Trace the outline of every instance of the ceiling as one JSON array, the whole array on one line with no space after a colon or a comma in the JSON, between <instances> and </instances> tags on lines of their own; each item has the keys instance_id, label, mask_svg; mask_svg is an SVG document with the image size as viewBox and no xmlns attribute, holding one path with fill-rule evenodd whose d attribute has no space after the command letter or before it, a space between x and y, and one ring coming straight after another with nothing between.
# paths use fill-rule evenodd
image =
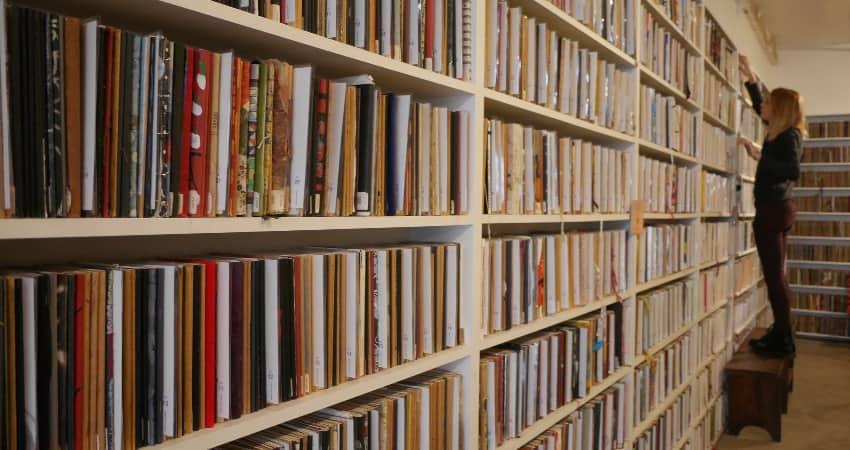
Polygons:
<instances>
[{"instance_id":1,"label":"ceiling","mask_svg":"<svg viewBox=\"0 0 850 450\"><path fill-rule=\"evenodd\" d=\"M763 22L769 32L775 36L777 50L834 49L850 50L850 0L752 0L761 12Z\"/></svg>"}]
</instances>

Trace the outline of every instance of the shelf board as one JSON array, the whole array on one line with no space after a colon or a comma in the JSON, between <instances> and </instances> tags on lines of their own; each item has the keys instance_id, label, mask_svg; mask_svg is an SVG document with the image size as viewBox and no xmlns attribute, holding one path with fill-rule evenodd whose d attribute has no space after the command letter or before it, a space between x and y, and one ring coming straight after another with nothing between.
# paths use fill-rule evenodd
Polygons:
<instances>
[{"instance_id":1,"label":"shelf board","mask_svg":"<svg viewBox=\"0 0 850 450\"><path fill-rule=\"evenodd\" d=\"M702 110L704 119L711 124L722 129L728 134L734 134L735 132L734 128L721 120L720 118L711 112L705 109Z\"/></svg>"},{"instance_id":2,"label":"shelf board","mask_svg":"<svg viewBox=\"0 0 850 450\"><path fill-rule=\"evenodd\" d=\"M745 294L749 291L754 288L761 282L762 278L763 277L759 277L757 280L751 283L743 288L739 290L734 293L734 298L737 298Z\"/></svg>"},{"instance_id":3,"label":"shelf board","mask_svg":"<svg viewBox=\"0 0 850 450\"><path fill-rule=\"evenodd\" d=\"M643 0L642 3L652 14L680 43L684 45L689 52L694 56L701 58L703 57L701 50L691 41L686 36L676 23L653 1Z\"/></svg>"},{"instance_id":4,"label":"shelf board","mask_svg":"<svg viewBox=\"0 0 850 450\"><path fill-rule=\"evenodd\" d=\"M711 308L696 319L690 322L662 340L652 346L646 351L644 352L642 361L645 361L672 344L691 329L713 314L718 310L726 305L728 303L725 299L724 301L710 307Z\"/></svg>"},{"instance_id":5,"label":"shelf board","mask_svg":"<svg viewBox=\"0 0 850 450\"><path fill-rule=\"evenodd\" d=\"M837 163L804 163L800 164L801 171L806 172L845 172L850 171L850 162L841 162Z\"/></svg>"},{"instance_id":6,"label":"shelf board","mask_svg":"<svg viewBox=\"0 0 850 450\"><path fill-rule=\"evenodd\" d=\"M301 398L268 407L256 412L244 415L240 418L217 424L213 427L190 433L180 438L170 440L158 445L142 447L143 450L190 448L212 448L306 415L311 413L357 397L417 375L460 360L468 355L469 349L465 346L461 346L438 353L355 380L314 393Z\"/></svg>"},{"instance_id":7,"label":"shelf board","mask_svg":"<svg viewBox=\"0 0 850 450\"><path fill-rule=\"evenodd\" d=\"M736 253L736 258L740 258L747 255L754 253L757 251L757 247L752 247L745 250Z\"/></svg>"},{"instance_id":8,"label":"shelf board","mask_svg":"<svg viewBox=\"0 0 850 450\"><path fill-rule=\"evenodd\" d=\"M850 137L829 137L825 138L815 138L807 139L803 141L803 147L806 148L837 147L842 146L850 146Z\"/></svg>"},{"instance_id":9,"label":"shelf board","mask_svg":"<svg viewBox=\"0 0 850 450\"><path fill-rule=\"evenodd\" d=\"M802 294L821 294L830 295L847 296L850 291L850 288L837 286L825 286L811 285L791 284L790 287L792 292Z\"/></svg>"},{"instance_id":10,"label":"shelf board","mask_svg":"<svg viewBox=\"0 0 850 450\"><path fill-rule=\"evenodd\" d=\"M796 218L797 221L818 221L841 222L850 222L850 213L834 212L810 212L798 212Z\"/></svg>"},{"instance_id":11,"label":"shelf board","mask_svg":"<svg viewBox=\"0 0 850 450\"><path fill-rule=\"evenodd\" d=\"M728 168L717 165L707 162L703 161L701 164L703 169L707 171L723 175L734 175L735 173L734 171Z\"/></svg>"},{"instance_id":12,"label":"shelf board","mask_svg":"<svg viewBox=\"0 0 850 450\"><path fill-rule=\"evenodd\" d=\"M137 0L70 0L59 2L52 0L22 0L25 4L83 17L101 17L106 22L141 32L159 30L175 40L212 49L234 49L238 54L261 58L280 58L295 64L311 63L315 65L320 73L331 78L369 73L385 91L396 90L403 92L414 92L419 95L450 96L476 93L476 88L471 82L463 81L308 32L209 0L144 0L143 5Z\"/></svg>"},{"instance_id":13,"label":"shelf board","mask_svg":"<svg viewBox=\"0 0 850 450\"><path fill-rule=\"evenodd\" d=\"M700 265L699 270L702 271L708 269L727 263L729 260L728 256L727 258L722 258L722 259L709 262Z\"/></svg>"},{"instance_id":14,"label":"shelf board","mask_svg":"<svg viewBox=\"0 0 850 450\"><path fill-rule=\"evenodd\" d=\"M755 215L755 211L751 213L739 213L737 217L738 220L750 220L754 219Z\"/></svg>"},{"instance_id":15,"label":"shelf board","mask_svg":"<svg viewBox=\"0 0 850 450\"><path fill-rule=\"evenodd\" d=\"M825 318L850 319L850 313L844 312L825 311L817 310L791 308L791 315Z\"/></svg>"},{"instance_id":16,"label":"shelf board","mask_svg":"<svg viewBox=\"0 0 850 450\"><path fill-rule=\"evenodd\" d=\"M637 138L639 146L639 153L645 155L663 159L666 162L672 158L673 160L682 164L696 164L699 162L695 157L679 152L658 144L653 143L641 138Z\"/></svg>"},{"instance_id":17,"label":"shelf board","mask_svg":"<svg viewBox=\"0 0 850 450\"><path fill-rule=\"evenodd\" d=\"M741 180L744 182L751 183L751 184L755 183L755 178L754 176L746 175L741 175Z\"/></svg>"},{"instance_id":18,"label":"shelf board","mask_svg":"<svg viewBox=\"0 0 850 450\"><path fill-rule=\"evenodd\" d=\"M730 89L734 94L738 95L740 94L737 87L729 80L727 78L723 72L708 58L702 58L705 62L705 67L709 69L713 74L721 80L726 87Z\"/></svg>"},{"instance_id":19,"label":"shelf board","mask_svg":"<svg viewBox=\"0 0 850 450\"><path fill-rule=\"evenodd\" d=\"M729 218L733 217L731 213L727 212L705 212L700 215L704 218Z\"/></svg>"},{"instance_id":20,"label":"shelf board","mask_svg":"<svg viewBox=\"0 0 850 450\"><path fill-rule=\"evenodd\" d=\"M699 105L686 96L684 92L667 81L643 64L639 64L641 82L654 88L659 92L663 94L675 97L677 102L687 107L692 113L699 109Z\"/></svg>"},{"instance_id":21,"label":"shelf board","mask_svg":"<svg viewBox=\"0 0 850 450\"><path fill-rule=\"evenodd\" d=\"M786 268L812 269L815 270L826 270L850 272L850 262L826 261L800 260L786 260Z\"/></svg>"},{"instance_id":22,"label":"shelf board","mask_svg":"<svg viewBox=\"0 0 850 450\"><path fill-rule=\"evenodd\" d=\"M508 330L495 332L482 338L481 343L480 350L485 350L507 342L521 338L542 330L593 312L610 305L618 302L622 298L627 298L631 296L631 292L626 292L621 294L619 298L615 295L611 295L584 305L567 309L556 314L539 319L526 324L518 325L514 326Z\"/></svg>"},{"instance_id":23,"label":"shelf board","mask_svg":"<svg viewBox=\"0 0 850 450\"><path fill-rule=\"evenodd\" d=\"M505 441L502 445L497 447L497 450L518 450L535 438L548 430L566 418L574 412L615 384L632 371L632 367L628 366L624 366L619 369L600 383L590 388L587 396L568 403L534 423L529 427L525 429L516 437Z\"/></svg>"},{"instance_id":24,"label":"shelf board","mask_svg":"<svg viewBox=\"0 0 850 450\"><path fill-rule=\"evenodd\" d=\"M656 221L679 220L685 220L699 218L701 213L645 213L644 218L646 220Z\"/></svg>"},{"instance_id":25,"label":"shelf board","mask_svg":"<svg viewBox=\"0 0 850 450\"><path fill-rule=\"evenodd\" d=\"M572 214L556 215L552 214L524 215L498 214L484 214L482 217L482 223L487 224L509 224L526 223L530 224L571 223L621 222L630 220L630 215L626 213L618 214Z\"/></svg>"},{"instance_id":26,"label":"shelf board","mask_svg":"<svg viewBox=\"0 0 850 450\"><path fill-rule=\"evenodd\" d=\"M511 2L511 6L518 6L522 8L523 13L547 24L550 30L557 30L562 35L579 42L580 47L599 52L601 57L607 61L622 66L635 66L635 59L608 41L600 35L581 22L557 7L548 0L516 0Z\"/></svg>"},{"instance_id":27,"label":"shelf board","mask_svg":"<svg viewBox=\"0 0 850 450\"><path fill-rule=\"evenodd\" d=\"M327 230L381 229L459 226L473 223L471 216L402 216L358 217L288 217L272 218L250 217L172 218L98 218L16 219L0 220L0 240L18 239L79 238L130 236L185 235Z\"/></svg>"},{"instance_id":28,"label":"shelf board","mask_svg":"<svg viewBox=\"0 0 850 450\"><path fill-rule=\"evenodd\" d=\"M549 108L491 89L484 89L485 111L485 116L490 117L494 116L524 124L561 131L573 137L615 143L625 146L634 143L634 137Z\"/></svg>"},{"instance_id":29,"label":"shelf board","mask_svg":"<svg viewBox=\"0 0 850 450\"><path fill-rule=\"evenodd\" d=\"M789 236L788 243L794 245L822 245L840 247L846 247L850 246L850 237L835 237L831 236L827 237L823 236L801 236Z\"/></svg>"},{"instance_id":30,"label":"shelf board","mask_svg":"<svg viewBox=\"0 0 850 450\"><path fill-rule=\"evenodd\" d=\"M698 268L692 267L666 276L660 277L642 284L639 284L635 290L636 293L640 293L686 277L696 272Z\"/></svg>"},{"instance_id":31,"label":"shelf board","mask_svg":"<svg viewBox=\"0 0 850 450\"><path fill-rule=\"evenodd\" d=\"M824 187L820 188L808 187L794 187L792 193L792 197L845 197L850 196L850 187Z\"/></svg>"}]
</instances>

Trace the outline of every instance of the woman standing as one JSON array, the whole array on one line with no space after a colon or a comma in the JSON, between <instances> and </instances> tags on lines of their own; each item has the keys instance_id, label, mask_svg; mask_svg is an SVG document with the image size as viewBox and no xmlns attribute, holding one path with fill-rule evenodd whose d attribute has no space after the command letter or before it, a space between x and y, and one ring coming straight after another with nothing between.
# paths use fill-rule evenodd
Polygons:
<instances>
[{"instance_id":1,"label":"woman standing","mask_svg":"<svg viewBox=\"0 0 850 450\"><path fill-rule=\"evenodd\" d=\"M755 179L754 194L756 213L753 225L753 230L775 323L764 337L749 342L756 352L766 355L781 357L794 356L795 350L790 321L790 303L791 293L785 270L785 263L787 235L794 222L796 209L792 194L794 182L799 179L803 136L807 132L800 93L786 88L775 88L763 99L758 81L751 68L748 60L743 54L740 58L740 65L753 106L767 125L767 133L760 152L754 148L752 142L745 138L739 138L739 143L743 145L750 156L758 161Z\"/></svg>"}]
</instances>

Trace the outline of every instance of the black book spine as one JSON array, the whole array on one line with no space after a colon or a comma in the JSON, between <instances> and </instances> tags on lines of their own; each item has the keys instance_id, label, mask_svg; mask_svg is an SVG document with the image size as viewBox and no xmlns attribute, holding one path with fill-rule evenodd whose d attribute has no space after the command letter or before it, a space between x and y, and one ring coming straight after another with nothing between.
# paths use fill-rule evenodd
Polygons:
<instances>
[{"instance_id":1,"label":"black book spine","mask_svg":"<svg viewBox=\"0 0 850 450\"><path fill-rule=\"evenodd\" d=\"M26 39L22 38L23 29L22 18L22 9L11 5L7 10L7 34L9 38L8 49L9 91L9 108L11 112L20 116L22 120L13 121L10 125L10 137L12 156L12 171L13 183L17 186L14 192L15 206L15 216L27 217L26 203L24 197L26 190L26 180L31 179L26 175L26 159L23 153L24 144L23 125L28 119L22 100L24 92L24 79L21 75L24 68L23 58L26 53L24 46Z\"/></svg>"},{"instance_id":2,"label":"black book spine","mask_svg":"<svg viewBox=\"0 0 850 450\"><path fill-rule=\"evenodd\" d=\"M59 73L58 61L59 21L57 15L45 15L45 78L44 90L45 100L45 182L45 212L47 217L56 217L58 212L57 201L62 197L57 197L56 185L58 170L56 154L55 139L61 135L61 129L57 130L57 119L61 113L56 109L61 109L61 105L55 105L60 99L58 87Z\"/></svg>"},{"instance_id":3,"label":"black book spine","mask_svg":"<svg viewBox=\"0 0 850 450\"><path fill-rule=\"evenodd\" d=\"M155 339L154 348L157 350L151 355L153 360L149 362L155 372L154 383L154 409L153 413L154 423L154 439L157 444L162 442L164 434L163 400L164 364L163 352L164 348L164 302L166 293L164 280L165 276L165 269L156 269L156 284L152 287L151 292L154 297L150 303L154 305L154 314L153 321L155 325L152 329Z\"/></svg>"},{"instance_id":4,"label":"black book spine","mask_svg":"<svg viewBox=\"0 0 850 450\"><path fill-rule=\"evenodd\" d=\"M68 420L59 420L60 446L71 449L74 437L74 417L72 410L74 403L74 367L75 307L74 301L76 297L76 276L72 274L64 277L64 281L60 286L60 295L64 287L64 303L60 301L60 312L59 327L60 339L64 339L64 345L60 343L59 351L65 356L59 367L60 395L60 403L59 416Z\"/></svg>"},{"instance_id":5,"label":"black book spine","mask_svg":"<svg viewBox=\"0 0 850 450\"><path fill-rule=\"evenodd\" d=\"M376 88L372 85L358 86L359 108L358 113L359 117L357 135L357 172L356 177L357 189L355 205L357 213L368 213L374 210L373 204L374 200L371 196L373 181L374 154L376 111Z\"/></svg>"},{"instance_id":6,"label":"black book spine","mask_svg":"<svg viewBox=\"0 0 850 450\"><path fill-rule=\"evenodd\" d=\"M293 400L296 396L295 383L295 370L294 366L295 354L294 291L294 274L293 259L286 258L279 260L279 272L278 287L280 294L279 318L281 338L281 401Z\"/></svg>"},{"instance_id":7,"label":"black book spine","mask_svg":"<svg viewBox=\"0 0 850 450\"><path fill-rule=\"evenodd\" d=\"M183 102L185 97L186 49L184 45L175 42L173 56L173 73L171 78L172 86L171 109L170 158L170 172L169 215L173 216L177 215L176 207L180 186L181 161L183 129Z\"/></svg>"},{"instance_id":8,"label":"black book spine","mask_svg":"<svg viewBox=\"0 0 850 450\"><path fill-rule=\"evenodd\" d=\"M104 147L104 136L112 126L118 125L112 123L112 118L106 116L107 104L107 98L111 96L106 92L106 80L110 77L109 73L111 66L107 64L107 53L111 50L109 41L112 40L117 46L120 41L120 36L110 29L101 26L97 31L98 41L96 45L98 49L97 68L97 92L96 97L97 107L95 146L95 157L94 190L93 215L109 216L108 205L102 205L103 197L112 198L109 194L105 192L104 177L110 174L110 158L104 157L108 153ZM118 61L112 60L112 65L120 63Z\"/></svg>"},{"instance_id":9,"label":"black book spine","mask_svg":"<svg viewBox=\"0 0 850 450\"><path fill-rule=\"evenodd\" d=\"M6 292L5 279L0 281L0 324L4 324L0 328L0 374L3 374L4 379L0 383L0 415L0 444L7 446L8 442L9 431L7 427L7 422L9 413L8 409L7 390L9 375L7 371L8 346L7 337L9 318L7 316L8 306L6 296Z\"/></svg>"},{"instance_id":10,"label":"black book spine","mask_svg":"<svg viewBox=\"0 0 850 450\"><path fill-rule=\"evenodd\" d=\"M47 60L46 56L49 47L47 41L47 14L33 11L32 15L33 35L31 35L36 44L36 53L33 57L35 70L31 74L35 81L33 101L37 112L34 122L35 142L33 149L37 156L36 189L37 198L34 204L37 217L48 217L48 158L47 111L49 107L47 100Z\"/></svg>"},{"instance_id":11,"label":"black book spine","mask_svg":"<svg viewBox=\"0 0 850 450\"><path fill-rule=\"evenodd\" d=\"M139 448L148 444L147 434L148 436L147 383L151 376L147 369L147 353L144 349L148 346L147 334L147 306L148 270L140 269L136 271L136 289L135 296L137 300L135 304L135 310L130 313L134 316L136 332L135 337L135 346L137 350L134 356L137 380L135 387L135 402L137 406L136 419L136 443Z\"/></svg>"},{"instance_id":12,"label":"black book spine","mask_svg":"<svg viewBox=\"0 0 850 450\"><path fill-rule=\"evenodd\" d=\"M130 141L129 130L131 125L130 120L132 80L132 56L134 45L134 36L130 33L122 33L121 62L114 62L120 64L120 78L121 86L117 100L119 120L118 129L118 167L114 175L118 177L117 183L118 187L115 201L119 218L129 216L129 205L127 197L131 178L130 150Z\"/></svg>"},{"instance_id":13,"label":"black book spine","mask_svg":"<svg viewBox=\"0 0 850 450\"><path fill-rule=\"evenodd\" d=\"M252 412L266 406L266 388L265 377L266 373L265 356L265 329L264 296L265 292L264 261L260 260L252 262L253 269L252 280L253 284L252 293L253 310L252 315L252 335L253 339L252 348Z\"/></svg>"},{"instance_id":14,"label":"black book spine","mask_svg":"<svg viewBox=\"0 0 850 450\"><path fill-rule=\"evenodd\" d=\"M230 263L231 276L230 302L231 312L230 316L231 362L231 372L230 383L231 397L230 402L232 419L241 417L243 409L243 341L244 321L243 300L243 266L241 262Z\"/></svg>"},{"instance_id":15,"label":"black book spine","mask_svg":"<svg viewBox=\"0 0 850 450\"><path fill-rule=\"evenodd\" d=\"M54 328L50 322L50 315L51 306L56 306L51 300L50 278L44 274L35 278L35 306L36 368L38 389L36 390L37 406L39 412L37 420L38 426L38 443L43 446L49 446L51 441L52 418L50 413L51 407L51 392L54 388L55 377L52 354L54 333ZM46 324L46 326L39 326L39 324Z\"/></svg>"}]
</instances>

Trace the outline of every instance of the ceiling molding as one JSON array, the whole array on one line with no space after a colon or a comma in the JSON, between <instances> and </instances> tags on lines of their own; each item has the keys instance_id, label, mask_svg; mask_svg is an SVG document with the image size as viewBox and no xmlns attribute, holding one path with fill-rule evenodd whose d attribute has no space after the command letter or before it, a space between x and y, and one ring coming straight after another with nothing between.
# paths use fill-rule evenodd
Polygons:
<instances>
[{"instance_id":1,"label":"ceiling molding","mask_svg":"<svg viewBox=\"0 0 850 450\"><path fill-rule=\"evenodd\" d=\"M767 55L769 62L774 65L778 63L778 54L777 54L775 38L766 25L760 10L753 0L743 0L743 10L749 20L750 24L754 31L760 44Z\"/></svg>"}]
</instances>

